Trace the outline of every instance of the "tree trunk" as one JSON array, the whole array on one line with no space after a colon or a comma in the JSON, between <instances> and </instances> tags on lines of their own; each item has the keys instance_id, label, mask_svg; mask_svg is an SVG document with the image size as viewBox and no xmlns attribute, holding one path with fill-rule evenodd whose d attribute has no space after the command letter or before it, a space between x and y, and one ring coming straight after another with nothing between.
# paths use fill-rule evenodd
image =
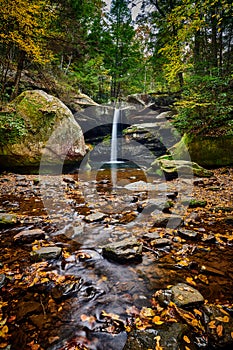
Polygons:
<instances>
[{"instance_id":1,"label":"tree trunk","mask_svg":"<svg viewBox=\"0 0 233 350\"><path fill-rule=\"evenodd\" d=\"M24 67L25 55L25 54L22 50L19 55L19 57L18 62L17 69L15 77L14 85L10 99L11 100L12 100L18 95L19 85L21 77L22 72Z\"/></svg>"}]
</instances>

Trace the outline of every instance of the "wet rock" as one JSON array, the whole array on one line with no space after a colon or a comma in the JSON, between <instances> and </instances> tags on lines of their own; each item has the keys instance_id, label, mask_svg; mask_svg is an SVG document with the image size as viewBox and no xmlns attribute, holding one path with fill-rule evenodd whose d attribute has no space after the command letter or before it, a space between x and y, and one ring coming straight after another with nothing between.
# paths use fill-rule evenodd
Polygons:
<instances>
[{"instance_id":1,"label":"wet rock","mask_svg":"<svg viewBox=\"0 0 233 350\"><path fill-rule=\"evenodd\" d=\"M21 321L24 318L31 314L42 312L42 307L40 303L35 301L24 301L19 304L19 305L16 312L17 320L17 321Z\"/></svg>"},{"instance_id":2,"label":"wet rock","mask_svg":"<svg viewBox=\"0 0 233 350\"><path fill-rule=\"evenodd\" d=\"M39 260L46 259L44 260L57 259L61 255L62 249L63 248L53 246L49 246L47 247L43 247L37 250L31 252L31 255L33 259L37 261Z\"/></svg>"},{"instance_id":3,"label":"wet rock","mask_svg":"<svg viewBox=\"0 0 233 350\"><path fill-rule=\"evenodd\" d=\"M153 227L166 227L175 228L179 226L182 222L182 218L178 215L168 214L155 212L153 213L152 211L151 215L153 219Z\"/></svg>"},{"instance_id":4,"label":"wet rock","mask_svg":"<svg viewBox=\"0 0 233 350\"><path fill-rule=\"evenodd\" d=\"M0 274L0 288L2 288L6 283L6 278L5 274Z\"/></svg>"},{"instance_id":5,"label":"wet rock","mask_svg":"<svg viewBox=\"0 0 233 350\"><path fill-rule=\"evenodd\" d=\"M51 293L52 297L56 300L58 300L70 297L76 294L77 294L80 289L80 281L71 281L67 283L63 283L58 285L53 288Z\"/></svg>"},{"instance_id":6,"label":"wet rock","mask_svg":"<svg viewBox=\"0 0 233 350\"><path fill-rule=\"evenodd\" d=\"M198 239L198 232L190 230L184 229L180 229L179 228L178 233L181 237L185 239L196 240Z\"/></svg>"},{"instance_id":7,"label":"wet rock","mask_svg":"<svg viewBox=\"0 0 233 350\"><path fill-rule=\"evenodd\" d=\"M155 232L148 232L150 233L145 233L143 236L144 239L150 239L148 240L155 239L160 239L161 237L159 233Z\"/></svg>"},{"instance_id":8,"label":"wet rock","mask_svg":"<svg viewBox=\"0 0 233 350\"><path fill-rule=\"evenodd\" d=\"M110 243L110 244L105 246L102 251L103 255L105 258L119 262L136 261L141 261L142 259L142 244L137 241L138 240L128 239L122 240L124 241Z\"/></svg>"},{"instance_id":9,"label":"wet rock","mask_svg":"<svg viewBox=\"0 0 233 350\"><path fill-rule=\"evenodd\" d=\"M210 347L212 347L215 349L220 349L224 348L231 349L233 348L233 340L232 336L233 328L233 318L229 314L225 312L225 313L221 312L221 307L213 305L204 305L203 309L208 320L206 324L207 324L207 333ZM213 321L216 327L212 328L211 323L209 323ZM221 333L217 334L217 329Z\"/></svg>"},{"instance_id":10,"label":"wet rock","mask_svg":"<svg viewBox=\"0 0 233 350\"><path fill-rule=\"evenodd\" d=\"M205 234L203 235L201 240L204 242L209 243L214 243L216 242L216 238L215 238L214 234Z\"/></svg>"},{"instance_id":11,"label":"wet rock","mask_svg":"<svg viewBox=\"0 0 233 350\"><path fill-rule=\"evenodd\" d=\"M144 181L136 181L138 182L133 182L124 186L127 190L134 191L152 191L157 189L157 186L150 183L148 183Z\"/></svg>"},{"instance_id":12,"label":"wet rock","mask_svg":"<svg viewBox=\"0 0 233 350\"><path fill-rule=\"evenodd\" d=\"M13 225L17 223L17 219L16 215L12 214L2 213L0 213L0 227L8 226L9 225Z\"/></svg>"},{"instance_id":13,"label":"wet rock","mask_svg":"<svg viewBox=\"0 0 233 350\"><path fill-rule=\"evenodd\" d=\"M15 243L21 244L28 243L32 243L34 240L43 239L45 238L45 233L43 230L39 229L34 229L30 230L24 230L15 235L13 239Z\"/></svg>"},{"instance_id":14,"label":"wet rock","mask_svg":"<svg viewBox=\"0 0 233 350\"><path fill-rule=\"evenodd\" d=\"M227 225L233 225L233 216L229 216L225 218L224 221Z\"/></svg>"},{"instance_id":15,"label":"wet rock","mask_svg":"<svg viewBox=\"0 0 233 350\"><path fill-rule=\"evenodd\" d=\"M189 203L189 208L205 207L207 205L207 201L205 200L203 200L191 199Z\"/></svg>"},{"instance_id":16,"label":"wet rock","mask_svg":"<svg viewBox=\"0 0 233 350\"><path fill-rule=\"evenodd\" d=\"M63 181L66 183L71 184L75 184L75 180L71 178L67 177L66 177L62 179L64 180Z\"/></svg>"},{"instance_id":17,"label":"wet rock","mask_svg":"<svg viewBox=\"0 0 233 350\"><path fill-rule=\"evenodd\" d=\"M168 306L171 301L172 297L173 294L171 289L164 289L166 290L161 290L158 292L157 293L156 297L160 305L164 306Z\"/></svg>"},{"instance_id":18,"label":"wet rock","mask_svg":"<svg viewBox=\"0 0 233 350\"><path fill-rule=\"evenodd\" d=\"M85 221L90 223L93 222L97 222L103 220L106 216L106 214L99 212L94 213L90 214L85 217Z\"/></svg>"},{"instance_id":19,"label":"wet rock","mask_svg":"<svg viewBox=\"0 0 233 350\"><path fill-rule=\"evenodd\" d=\"M225 276L225 273L215 268L209 267L211 266L202 265L200 269L200 272L203 273L208 274L221 276Z\"/></svg>"},{"instance_id":20,"label":"wet rock","mask_svg":"<svg viewBox=\"0 0 233 350\"><path fill-rule=\"evenodd\" d=\"M204 303L204 298L199 291L192 287L188 285L183 283L179 283L171 288L172 294L173 292L172 299L173 301L177 306L182 307L186 307L193 306Z\"/></svg>"},{"instance_id":21,"label":"wet rock","mask_svg":"<svg viewBox=\"0 0 233 350\"><path fill-rule=\"evenodd\" d=\"M129 334L128 338L123 350L136 350L155 349L159 348L169 350L174 350L183 349L185 345L184 342L183 337L188 334L188 326L183 324L178 323L174 323L170 325L163 325L156 329L148 329L143 331L139 330L135 330ZM192 343L188 348L193 350L197 348ZM159 339L159 346L161 347L156 346L158 341L155 339ZM159 336L161 338L155 338Z\"/></svg>"},{"instance_id":22,"label":"wet rock","mask_svg":"<svg viewBox=\"0 0 233 350\"><path fill-rule=\"evenodd\" d=\"M167 246L171 244L171 241L169 239L165 238L157 238L151 241L151 245L153 245L153 247L158 247Z\"/></svg>"},{"instance_id":23,"label":"wet rock","mask_svg":"<svg viewBox=\"0 0 233 350\"><path fill-rule=\"evenodd\" d=\"M163 156L158 158L151 164L151 168L147 171L153 173L154 172L159 175L161 176L165 173L166 179L173 179L179 177L183 178L184 177L190 177L194 176L201 177L210 177L214 174L212 172L208 170L203 168L196 163L184 160L175 160L170 156Z\"/></svg>"}]
</instances>

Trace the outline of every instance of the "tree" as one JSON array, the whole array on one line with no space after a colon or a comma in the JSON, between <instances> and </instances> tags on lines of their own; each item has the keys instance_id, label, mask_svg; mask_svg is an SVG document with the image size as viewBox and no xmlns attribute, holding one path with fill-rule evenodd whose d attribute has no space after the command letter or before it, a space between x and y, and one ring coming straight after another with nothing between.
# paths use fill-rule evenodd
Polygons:
<instances>
[{"instance_id":1,"label":"tree","mask_svg":"<svg viewBox=\"0 0 233 350\"><path fill-rule=\"evenodd\" d=\"M103 39L103 46L105 49L105 64L107 69L109 69L111 77L111 97L116 100L124 91L126 84L129 85L136 81L140 71L142 60L142 53L139 42L136 39L136 32L132 20L131 12L128 6L128 1L124 0L113 0L111 4L110 13L107 20L108 25L105 29L105 35Z\"/></svg>"},{"instance_id":2,"label":"tree","mask_svg":"<svg viewBox=\"0 0 233 350\"><path fill-rule=\"evenodd\" d=\"M47 41L51 34L52 24L56 16L54 7L52 7L48 0L1 0L0 15L1 19L0 28L0 54L2 59L1 72L1 96L3 96L5 91L9 69L16 66L12 93L10 98L13 98L17 95L22 71L25 66L26 62L34 62L40 64L44 64L51 59L52 53L47 47Z\"/></svg>"}]
</instances>

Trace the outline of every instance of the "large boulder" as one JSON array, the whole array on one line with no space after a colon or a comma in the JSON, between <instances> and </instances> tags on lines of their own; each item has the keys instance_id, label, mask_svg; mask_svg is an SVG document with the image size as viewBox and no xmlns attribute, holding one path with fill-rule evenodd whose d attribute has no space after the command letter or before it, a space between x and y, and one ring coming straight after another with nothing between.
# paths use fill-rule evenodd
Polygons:
<instances>
[{"instance_id":1,"label":"large boulder","mask_svg":"<svg viewBox=\"0 0 233 350\"><path fill-rule=\"evenodd\" d=\"M172 150L173 155L178 159L182 159L184 147L183 148L184 143L188 151L192 160L203 166L211 167L233 165L233 135L219 136L192 136L185 134L179 143L174 146Z\"/></svg>"},{"instance_id":2,"label":"large boulder","mask_svg":"<svg viewBox=\"0 0 233 350\"><path fill-rule=\"evenodd\" d=\"M43 155L43 162L52 165L75 162L85 156L86 148L82 131L68 107L57 98L48 94L42 90L24 91L8 107L8 111L2 112L4 118L12 121L12 128L6 130L6 138L0 138L0 164L2 168L29 167L39 167Z\"/></svg>"},{"instance_id":3,"label":"large boulder","mask_svg":"<svg viewBox=\"0 0 233 350\"><path fill-rule=\"evenodd\" d=\"M166 155L158 158L152 163L150 168L148 170L149 173L154 173L160 176L164 176L162 175L165 174L166 179L173 179L177 177L190 177L194 176L201 177L210 177L214 174L211 171L204 168L197 164L197 163L186 160L178 160Z\"/></svg>"}]
</instances>

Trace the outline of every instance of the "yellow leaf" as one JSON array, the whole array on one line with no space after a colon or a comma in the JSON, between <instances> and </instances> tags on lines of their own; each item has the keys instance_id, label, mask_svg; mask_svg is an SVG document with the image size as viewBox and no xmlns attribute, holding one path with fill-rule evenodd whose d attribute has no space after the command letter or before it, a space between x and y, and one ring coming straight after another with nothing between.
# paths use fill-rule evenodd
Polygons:
<instances>
[{"instance_id":1,"label":"yellow leaf","mask_svg":"<svg viewBox=\"0 0 233 350\"><path fill-rule=\"evenodd\" d=\"M223 334L223 326L222 325L218 325L216 331L218 336L221 337Z\"/></svg>"},{"instance_id":2,"label":"yellow leaf","mask_svg":"<svg viewBox=\"0 0 233 350\"><path fill-rule=\"evenodd\" d=\"M186 282L194 286L196 286L196 282L194 281L192 277L187 277L186 280Z\"/></svg>"},{"instance_id":3,"label":"yellow leaf","mask_svg":"<svg viewBox=\"0 0 233 350\"><path fill-rule=\"evenodd\" d=\"M231 332L231 336L233 340L233 332Z\"/></svg>"},{"instance_id":4,"label":"yellow leaf","mask_svg":"<svg viewBox=\"0 0 233 350\"><path fill-rule=\"evenodd\" d=\"M6 325L4 325L0 330L0 337L5 338L7 337L8 330L8 326Z\"/></svg>"},{"instance_id":5,"label":"yellow leaf","mask_svg":"<svg viewBox=\"0 0 233 350\"><path fill-rule=\"evenodd\" d=\"M229 317L227 316L223 316L225 317L215 317L215 319L221 322L227 323L228 321L229 323Z\"/></svg>"},{"instance_id":6,"label":"yellow leaf","mask_svg":"<svg viewBox=\"0 0 233 350\"><path fill-rule=\"evenodd\" d=\"M186 343L190 344L191 341L190 340L185 334L183 337L183 338Z\"/></svg>"},{"instance_id":7,"label":"yellow leaf","mask_svg":"<svg viewBox=\"0 0 233 350\"><path fill-rule=\"evenodd\" d=\"M154 316L152 320L153 323L157 325L160 325L164 323L164 322L160 320L160 316Z\"/></svg>"},{"instance_id":8,"label":"yellow leaf","mask_svg":"<svg viewBox=\"0 0 233 350\"><path fill-rule=\"evenodd\" d=\"M197 326L199 325L198 321L195 319L194 318L191 322L192 326L196 327Z\"/></svg>"},{"instance_id":9,"label":"yellow leaf","mask_svg":"<svg viewBox=\"0 0 233 350\"><path fill-rule=\"evenodd\" d=\"M210 329L212 329L216 328L215 322L217 321L211 321L211 323L210 321L208 325Z\"/></svg>"},{"instance_id":10,"label":"yellow leaf","mask_svg":"<svg viewBox=\"0 0 233 350\"><path fill-rule=\"evenodd\" d=\"M154 310L150 309L152 308L143 307L140 313L141 316L144 317L150 317L155 316L155 314Z\"/></svg>"},{"instance_id":11,"label":"yellow leaf","mask_svg":"<svg viewBox=\"0 0 233 350\"><path fill-rule=\"evenodd\" d=\"M193 310L196 315L202 316L202 312L196 309Z\"/></svg>"}]
</instances>

